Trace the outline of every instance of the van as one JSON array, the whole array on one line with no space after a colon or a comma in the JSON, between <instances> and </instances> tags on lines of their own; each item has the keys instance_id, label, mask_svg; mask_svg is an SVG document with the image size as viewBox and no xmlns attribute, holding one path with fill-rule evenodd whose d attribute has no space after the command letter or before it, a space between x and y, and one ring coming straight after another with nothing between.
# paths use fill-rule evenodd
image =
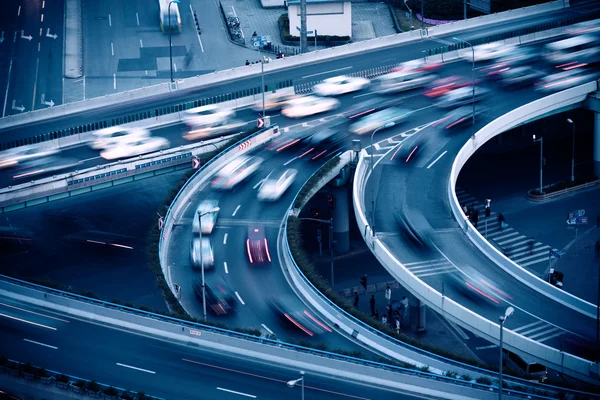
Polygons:
<instances>
[{"instance_id":1,"label":"van","mask_svg":"<svg viewBox=\"0 0 600 400\"><path fill-rule=\"evenodd\" d=\"M503 356L506 367L507 366L530 377L530 380L538 382L544 382L547 378L548 372L545 366L536 362L529 360L525 357L521 356L506 349L503 349Z\"/></svg>"}]
</instances>

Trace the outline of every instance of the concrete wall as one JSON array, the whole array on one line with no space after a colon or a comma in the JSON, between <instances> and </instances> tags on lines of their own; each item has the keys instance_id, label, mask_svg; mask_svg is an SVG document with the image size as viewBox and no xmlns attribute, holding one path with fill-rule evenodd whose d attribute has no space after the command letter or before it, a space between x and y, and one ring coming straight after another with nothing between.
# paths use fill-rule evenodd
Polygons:
<instances>
[{"instance_id":1,"label":"concrete wall","mask_svg":"<svg viewBox=\"0 0 600 400\"><path fill-rule=\"evenodd\" d=\"M313 31L316 29L319 36L327 35L334 36L347 36L352 37L352 4L349 2L337 3L307 4L307 31ZM300 26L300 4L290 4L288 8L288 13L290 24L290 34L299 38L300 32L295 28Z\"/></svg>"}]
</instances>

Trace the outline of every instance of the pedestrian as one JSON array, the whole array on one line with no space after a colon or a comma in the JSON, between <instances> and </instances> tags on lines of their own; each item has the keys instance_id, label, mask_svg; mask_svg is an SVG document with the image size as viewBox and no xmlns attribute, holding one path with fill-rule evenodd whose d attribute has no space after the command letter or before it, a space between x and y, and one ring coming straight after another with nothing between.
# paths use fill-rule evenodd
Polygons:
<instances>
[{"instance_id":1,"label":"pedestrian","mask_svg":"<svg viewBox=\"0 0 600 400\"><path fill-rule=\"evenodd\" d=\"M600 240L598 240L595 242L595 246L596 258L599 259L600 259Z\"/></svg>"},{"instance_id":2,"label":"pedestrian","mask_svg":"<svg viewBox=\"0 0 600 400\"><path fill-rule=\"evenodd\" d=\"M379 309L375 310L375 312L374 316L376 320L379 320L380 318L379 310L377 310Z\"/></svg>"},{"instance_id":3,"label":"pedestrian","mask_svg":"<svg viewBox=\"0 0 600 400\"><path fill-rule=\"evenodd\" d=\"M387 318L385 314L384 314L381 319L382 324L387 325Z\"/></svg>"},{"instance_id":4,"label":"pedestrian","mask_svg":"<svg viewBox=\"0 0 600 400\"><path fill-rule=\"evenodd\" d=\"M400 303L401 303L401 308L402 312L401 317L401 327L403 327L404 323L407 322L406 320L408 316L409 302L406 296L403 296Z\"/></svg>"},{"instance_id":5,"label":"pedestrian","mask_svg":"<svg viewBox=\"0 0 600 400\"><path fill-rule=\"evenodd\" d=\"M358 292L355 292L354 297L354 307L358 308L359 298Z\"/></svg>"},{"instance_id":6,"label":"pedestrian","mask_svg":"<svg viewBox=\"0 0 600 400\"><path fill-rule=\"evenodd\" d=\"M387 285L386 288L385 293L385 297L389 306L391 303L391 289L389 285Z\"/></svg>"},{"instance_id":7,"label":"pedestrian","mask_svg":"<svg viewBox=\"0 0 600 400\"><path fill-rule=\"evenodd\" d=\"M474 224L476 229L478 228L479 212L479 210L477 209L475 209L473 215L473 222Z\"/></svg>"},{"instance_id":8,"label":"pedestrian","mask_svg":"<svg viewBox=\"0 0 600 400\"><path fill-rule=\"evenodd\" d=\"M401 328L399 319L398 318L397 316L395 319L395 329L397 334L401 333L400 332L400 328Z\"/></svg>"},{"instance_id":9,"label":"pedestrian","mask_svg":"<svg viewBox=\"0 0 600 400\"><path fill-rule=\"evenodd\" d=\"M247 59L245 64L246 66L250 65L250 63L248 59Z\"/></svg>"},{"instance_id":10,"label":"pedestrian","mask_svg":"<svg viewBox=\"0 0 600 400\"><path fill-rule=\"evenodd\" d=\"M466 217L468 217L469 211L469 210L466 204L463 204L462 209Z\"/></svg>"},{"instance_id":11,"label":"pedestrian","mask_svg":"<svg viewBox=\"0 0 600 400\"><path fill-rule=\"evenodd\" d=\"M393 310L391 305L388 305L387 308L387 318L391 323L392 319L392 316Z\"/></svg>"},{"instance_id":12,"label":"pedestrian","mask_svg":"<svg viewBox=\"0 0 600 400\"><path fill-rule=\"evenodd\" d=\"M373 293L372 295L369 302L371 310L372 316L376 315L375 314L375 299Z\"/></svg>"},{"instance_id":13,"label":"pedestrian","mask_svg":"<svg viewBox=\"0 0 600 400\"><path fill-rule=\"evenodd\" d=\"M500 225L500 231L503 231L504 227L504 217L502 213L499 213L497 217L499 225Z\"/></svg>"}]
</instances>

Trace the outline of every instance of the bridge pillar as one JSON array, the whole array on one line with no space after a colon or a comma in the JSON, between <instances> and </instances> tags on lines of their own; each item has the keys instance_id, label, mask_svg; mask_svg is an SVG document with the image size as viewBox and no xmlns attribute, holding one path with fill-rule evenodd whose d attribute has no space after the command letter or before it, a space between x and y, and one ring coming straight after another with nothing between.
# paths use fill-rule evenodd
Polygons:
<instances>
[{"instance_id":1,"label":"bridge pillar","mask_svg":"<svg viewBox=\"0 0 600 400\"><path fill-rule=\"evenodd\" d=\"M426 308L425 304L412 295L409 295L410 305L411 312L415 312L412 315L416 316L412 318L410 314L409 317L411 323L416 323L416 329L418 332L422 332L426 330Z\"/></svg>"},{"instance_id":2,"label":"bridge pillar","mask_svg":"<svg viewBox=\"0 0 600 400\"><path fill-rule=\"evenodd\" d=\"M335 207L333 211L333 237L335 245L334 249L338 253L343 253L348 252L350 248L349 237L350 237L349 232L349 206L348 185L344 185L340 187L333 188L333 193L335 197Z\"/></svg>"},{"instance_id":3,"label":"bridge pillar","mask_svg":"<svg viewBox=\"0 0 600 400\"><path fill-rule=\"evenodd\" d=\"M594 171L595 175L600 178L600 113L596 112L594 115L594 127L593 150Z\"/></svg>"}]
</instances>

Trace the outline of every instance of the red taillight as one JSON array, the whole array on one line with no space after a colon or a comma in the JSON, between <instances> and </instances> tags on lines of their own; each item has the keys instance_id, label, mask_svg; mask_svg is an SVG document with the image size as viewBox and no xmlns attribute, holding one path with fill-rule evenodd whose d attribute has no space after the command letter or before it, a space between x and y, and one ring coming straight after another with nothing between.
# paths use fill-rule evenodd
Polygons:
<instances>
[{"instance_id":1,"label":"red taillight","mask_svg":"<svg viewBox=\"0 0 600 400\"><path fill-rule=\"evenodd\" d=\"M271 259L268 247L268 243L266 238L264 238L264 242L266 254L269 262L271 262Z\"/></svg>"},{"instance_id":2,"label":"red taillight","mask_svg":"<svg viewBox=\"0 0 600 400\"><path fill-rule=\"evenodd\" d=\"M314 156L311 160L315 160L327 152L327 150L323 150L323 151Z\"/></svg>"},{"instance_id":3,"label":"red taillight","mask_svg":"<svg viewBox=\"0 0 600 400\"><path fill-rule=\"evenodd\" d=\"M279 152L287 148L300 141L300 139L296 139L278 148L276 151Z\"/></svg>"},{"instance_id":4,"label":"red taillight","mask_svg":"<svg viewBox=\"0 0 600 400\"><path fill-rule=\"evenodd\" d=\"M445 127L447 128L444 129L449 129L458 124L464 121L465 119L466 121L466 117L463 117L458 120L452 123Z\"/></svg>"},{"instance_id":5,"label":"red taillight","mask_svg":"<svg viewBox=\"0 0 600 400\"><path fill-rule=\"evenodd\" d=\"M247 251L250 263L252 264L253 262L253 260L250 248L250 242L248 238L246 242Z\"/></svg>"},{"instance_id":6,"label":"red taillight","mask_svg":"<svg viewBox=\"0 0 600 400\"><path fill-rule=\"evenodd\" d=\"M468 282L464 282L466 283L466 285L479 294L483 296L496 304L499 304L499 301L488 295L484 292L474 286Z\"/></svg>"},{"instance_id":7,"label":"red taillight","mask_svg":"<svg viewBox=\"0 0 600 400\"><path fill-rule=\"evenodd\" d=\"M300 329L310 336L314 336L314 333L309 330L303 326L288 314L286 313L283 315L291 322Z\"/></svg>"},{"instance_id":8,"label":"red taillight","mask_svg":"<svg viewBox=\"0 0 600 400\"><path fill-rule=\"evenodd\" d=\"M405 162L407 162L408 163L410 159L416 151L417 150L419 146L415 146L415 147L410 153L407 158Z\"/></svg>"},{"instance_id":9,"label":"red taillight","mask_svg":"<svg viewBox=\"0 0 600 400\"><path fill-rule=\"evenodd\" d=\"M356 117L360 117L361 116L372 112L376 110L375 108L371 108L371 109L349 116L350 119L352 119Z\"/></svg>"},{"instance_id":10,"label":"red taillight","mask_svg":"<svg viewBox=\"0 0 600 400\"><path fill-rule=\"evenodd\" d=\"M321 322L311 315L308 311L304 310L304 314L308 316L310 318L316 323L324 329L328 331L328 332L332 332L332 329L328 327L328 326Z\"/></svg>"},{"instance_id":11,"label":"red taillight","mask_svg":"<svg viewBox=\"0 0 600 400\"><path fill-rule=\"evenodd\" d=\"M403 145L402 143L394 153L390 159L390 161L394 161L393 160L399 151L403 146Z\"/></svg>"},{"instance_id":12,"label":"red taillight","mask_svg":"<svg viewBox=\"0 0 600 400\"><path fill-rule=\"evenodd\" d=\"M302 158L304 156L308 154L314 150L314 148L311 148L305 152L298 157L298 158Z\"/></svg>"}]
</instances>

